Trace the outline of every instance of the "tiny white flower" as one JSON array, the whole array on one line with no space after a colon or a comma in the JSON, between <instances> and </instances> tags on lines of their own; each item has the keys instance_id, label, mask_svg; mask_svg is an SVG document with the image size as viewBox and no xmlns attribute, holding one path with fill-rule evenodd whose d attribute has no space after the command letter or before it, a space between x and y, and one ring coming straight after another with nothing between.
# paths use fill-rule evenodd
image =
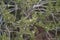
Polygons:
<instances>
[{"instance_id":1,"label":"tiny white flower","mask_svg":"<svg viewBox=\"0 0 60 40\"><path fill-rule=\"evenodd\" d=\"M35 33L35 31L31 31L34 33Z\"/></svg>"},{"instance_id":2,"label":"tiny white flower","mask_svg":"<svg viewBox=\"0 0 60 40\"><path fill-rule=\"evenodd\" d=\"M19 36L22 37L22 35Z\"/></svg>"},{"instance_id":3,"label":"tiny white flower","mask_svg":"<svg viewBox=\"0 0 60 40\"><path fill-rule=\"evenodd\" d=\"M30 23L32 21L30 18Z\"/></svg>"}]
</instances>

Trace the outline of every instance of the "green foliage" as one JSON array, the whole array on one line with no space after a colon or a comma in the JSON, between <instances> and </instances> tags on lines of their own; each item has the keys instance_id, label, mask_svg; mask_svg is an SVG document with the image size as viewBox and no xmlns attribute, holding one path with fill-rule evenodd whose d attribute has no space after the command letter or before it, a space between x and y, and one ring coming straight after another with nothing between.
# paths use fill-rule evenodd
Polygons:
<instances>
[{"instance_id":1,"label":"green foliage","mask_svg":"<svg viewBox=\"0 0 60 40\"><path fill-rule=\"evenodd\" d=\"M52 18L54 19L50 21L49 16L53 14L51 13L54 12L53 15L57 15L55 14L59 15L60 18L60 14L55 12L60 12L60 1L58 0L57 1L56 6L53 6L51 2L51 0L48 1L48 7L47 5L46 9L47 7L46 12L47 13L43 14L40 12L33 11L30 13L30 12L26 13L32 6L38 2L40 1L38 0L13 0L18 4L16 4L20 9L20 10L19 14L23 16L18 16L22 18L21 19L17 21L16 22L16 17L12 14L9 12L10 11L5 8L6 7L3 1L2 4L0 6L1 9L2 7L1 11L3 15L4 20L7 24L10 23L13 25L15 22L15 25L11 27L19 27L20 29L19 33L17 34L19 34L18 38L14 39L17 40L15 39L22 40L23 40L23 34L26 33L24 34L29 34L31 36L31 40L34 40L35 34L34 34L36 30L35 25L34 27L34 31L31 32L30 29L29 30L31 23L33 26L33 24L37 25L46 29L46 31L49 31L51 29L56 29L54 28L60 26L60 21L57 22L59 23L56 22L54 18ZM0 40L8 40L6 37L6 35L4 35L1 37L0 38L3 38ZM30 16L33 17L29 19L29 18L26 17L30 14L32 15ZM40 19L38 23L37 20L39 19ZM25 16L24 17L25 14L29 14ZM18 14L17 12L16 14ZM53 16L52 15L52 17L53 17ZM58 18L57 17L57 19L58 19ZM47 21L47 19L48 19L48 20ZM9 25L9 27L10 27L10 26Z\"/></svg>"}]
</instances>

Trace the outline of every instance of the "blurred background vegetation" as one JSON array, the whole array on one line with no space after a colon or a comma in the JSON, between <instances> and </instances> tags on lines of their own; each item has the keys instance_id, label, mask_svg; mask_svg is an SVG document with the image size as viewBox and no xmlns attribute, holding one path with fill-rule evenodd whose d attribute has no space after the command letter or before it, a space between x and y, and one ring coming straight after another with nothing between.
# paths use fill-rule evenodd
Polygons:
<instances>
[{"instance_id":1,"label":"blurred background vegetation","mask_svg":"<svg viewBox=\"0 0 60 40\"><path fill-rule=\"evenodd\" d=\"M47 33L49 30L55 30L56 28L56 33L58 28L60 28L60 0L0 0L0 40L35 40L35 36L36 38L35 34L38 29L37 26L40 27L44 28ZM57 33L55 34L57 35Z\"/></svg>"}]
</instances>

